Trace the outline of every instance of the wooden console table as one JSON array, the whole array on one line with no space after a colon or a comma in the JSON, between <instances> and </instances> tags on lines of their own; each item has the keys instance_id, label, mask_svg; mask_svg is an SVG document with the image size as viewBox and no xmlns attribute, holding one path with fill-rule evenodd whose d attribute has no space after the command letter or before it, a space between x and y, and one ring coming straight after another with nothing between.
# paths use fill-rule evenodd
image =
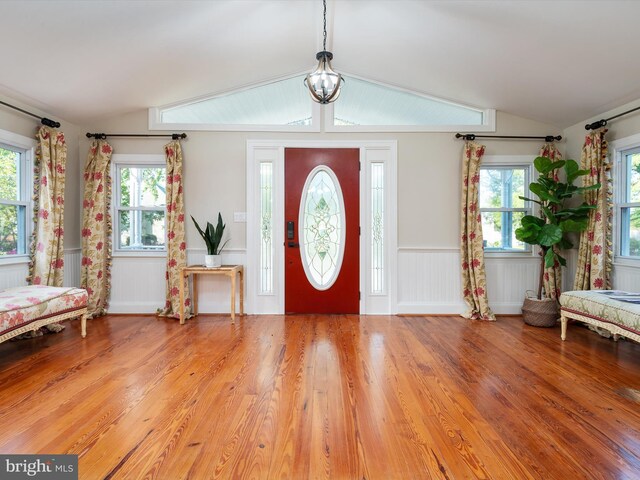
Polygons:
<instances>
[{"instance_id":1,"label":"wooden console table","mask_svg":"<svg viewBox=\"0 0 640 480\"><path fill-rule=\"evenodd\" d=\"M231 277L231 318L232 324L235 320L236 288L236 276L239 276L240 281L239 296L239 302L240 314L244 315L244 274L242 265L225 265L215 268L208 268L202 265L191 265L181 269L181 277L187 281L180 281L180 325L185 323L184 307L185 289L185 283L188 283L189 276L192 276L193 289L192 308L194 317L198 314L197 307L198 303L197 280L197 275L224 275Z\"/></svg>"}]
</instances>

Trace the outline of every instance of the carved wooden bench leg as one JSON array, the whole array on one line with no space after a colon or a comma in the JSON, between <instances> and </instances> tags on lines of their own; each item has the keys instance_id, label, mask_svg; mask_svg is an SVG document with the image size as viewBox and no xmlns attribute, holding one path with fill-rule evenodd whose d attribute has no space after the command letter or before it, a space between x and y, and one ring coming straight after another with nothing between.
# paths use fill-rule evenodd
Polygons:
<instances>
[{"instance_id":1,"label":"carved wooden bench leg","mask_svg":"<svg viewBox=\"0 0 640 480\"><path fill-rule=\"evenodd\" d=\"M562 341L565 341L566 339L566 335L568 319L566 316L562 315L561 316L561 337Z\"/></svg>"},{"instance_id":2,"label":"carved wooden bench leg","mask_svg":"<svg viewBox=\"0 0 640 480\"><path fill-rule=\"evenodd\" d=\"M86 332L87 318L88 314L86 313L84 313L81 318L81 335L84 339L86 336Z\"/></svg>"}]
</instances>

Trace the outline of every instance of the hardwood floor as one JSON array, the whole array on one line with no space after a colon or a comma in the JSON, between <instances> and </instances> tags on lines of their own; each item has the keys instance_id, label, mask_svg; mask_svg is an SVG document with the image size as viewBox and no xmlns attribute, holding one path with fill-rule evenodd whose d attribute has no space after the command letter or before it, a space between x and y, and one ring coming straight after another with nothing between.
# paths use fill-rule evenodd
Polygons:
<instances>
[{"instance_id":1,"label":"hardwood floor","mask_svg":"<svg viewBox=\"0 0 640 480\"><path fill-rule=\"evenodd\" d=\"M473 478L522 479L640 478L640 345L628 341L612 342L572 323L566 343L559 340L559 328L543 329L524 326L518 317L500 317L497 323L475 323L457 317L247 316L230 325L228 316L203 315L181 326L175 321L147 316L111 316L90 321L86 340L80 339L79 322L68 323L64 333L0 345L0 453L77 453L81 479L206 478L457 479Z\"/></svg>"}]
</instances>

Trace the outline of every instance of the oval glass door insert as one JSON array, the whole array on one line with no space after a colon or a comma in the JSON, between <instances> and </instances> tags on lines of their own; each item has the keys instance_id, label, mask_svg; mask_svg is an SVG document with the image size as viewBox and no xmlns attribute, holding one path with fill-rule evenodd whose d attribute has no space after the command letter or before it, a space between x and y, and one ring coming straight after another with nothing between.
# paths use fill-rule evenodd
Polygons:
<instances>
[{"instance_id":1,"label":"oval glass door insert","mask_svg":"<svg viewBox=\"0 0 640 480\"><path fill-rule=\"evenodd\" d=\"M318 290L326 290L331 287L339 275L345 248L345 215L344 202L339 182L334 172L328 166L318 166L309 173L303 188L300 206L299 221L299 229L300 249L302 264L306 275L310 283Z\"/></svg>"}]
</instances>

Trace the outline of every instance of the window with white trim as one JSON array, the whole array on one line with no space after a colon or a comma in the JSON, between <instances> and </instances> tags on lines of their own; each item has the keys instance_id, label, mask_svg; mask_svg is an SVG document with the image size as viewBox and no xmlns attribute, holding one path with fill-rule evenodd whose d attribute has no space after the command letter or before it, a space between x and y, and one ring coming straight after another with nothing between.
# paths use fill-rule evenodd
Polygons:
<instances>
[{"instance_id":1,"label":"window with white trim","mask_svg":"<svg viewBox=\"0 0 640 480\"><path fill-rule=\"evenodd\" d=\"M616 207L618 220L619 256L628 257L634 259L640 259L640 146L620 152L621 167L619 171L619 191L617 197Z\"/></svg>"},{"instance_id":2,"label":"window with white trim","mask_svg":"<svg viewBox=\"0 0 640 480\"><path fill-rule=\"evenodd\" d=\"M30 234L32 221L30 217L31 210L32 174L29 150L2 142L0 146L0 257L4 258L15 257L28 254L28 238Z\"/></svg>"},{"instance_id":3,"label":"window with white trim","mask_svg":"<svg viewBox=\"0 0 640 480\"><path fill-rule=\"evenodd\" d=\"M166 246L166 164L143 164L116 163L114 180L114 242L115 250L126 252L165 252Z\"/></svg>"},{"instance_id":4,"label":"window with white trim","mask_svg":"<svg viewBox=\"0 0 640 480\"><path fill-rule=\"evenodd\" d=\"M529 245L516 239L515 230L519 227L522 216L532 214L531 203L518 197L523 196L528 197L528 187L530 180L530 165L524 165L481 166L480 172L479 199L485 252L531 252Z\"/></svg>"}]
</instances>

